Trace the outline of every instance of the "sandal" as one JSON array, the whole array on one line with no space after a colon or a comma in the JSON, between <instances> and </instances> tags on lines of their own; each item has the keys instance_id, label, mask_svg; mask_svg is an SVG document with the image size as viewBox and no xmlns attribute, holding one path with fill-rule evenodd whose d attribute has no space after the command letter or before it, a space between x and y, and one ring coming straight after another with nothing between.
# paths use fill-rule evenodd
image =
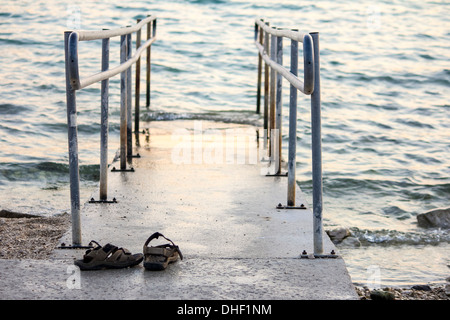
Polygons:
<instances>
[{"instance_id":1,"label":"sandal","mask_svg":"<svg viewBox=\"0 0 450 320\"><path fill-rule=\"evenodd\" d=\"M182 261L183 256L178 246L175 245L172 241L161 234L157 232L148 238L144 245L143 249L144 257L144 265L145 269L150 270L164 270L168 264L176 261L179 256ZM165 244L156 246L148 247L149 242L154 239L156 239L161 236L172 244Z\"/></svg>"},{"instance_id":2,"label":"sandal","mask_svg":"<svg viewBox=\"0 0 450 320\"><path fill-rule=\"evenodd\" d=\"M106 268L107 269L116 269L132 267L140 263L143 259L143 254L132 254L127 249L118 247L108 243L103 247L94 240L89 243L90 247L94 242L97 246L92 249L87 250L82 260L77 260L73 262L82 270L98 270Z\"/></svg>"}]
</instances>

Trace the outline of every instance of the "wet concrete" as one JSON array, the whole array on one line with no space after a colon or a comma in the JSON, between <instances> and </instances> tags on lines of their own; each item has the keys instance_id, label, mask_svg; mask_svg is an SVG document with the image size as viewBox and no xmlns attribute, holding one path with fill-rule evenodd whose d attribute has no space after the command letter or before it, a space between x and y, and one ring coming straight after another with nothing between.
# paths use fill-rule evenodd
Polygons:
<instances>
[{"instance_id":1,"label":"wet concrete","mask_svg":"<svg viewBox=\"0 0 450 320\"><path fill-rule=\"evenodd\" d=\"M299 259L302 251L313 252L312 213L299 188L295 204L305 204L307 210L277 209L278 203L285 204L287 195L287 177L267 177L267 163L258 161L256 127L248 125L225 124L216 122L174 121L150 123L150 131L139 136L139 146L133 151L142 157L130 159L129 166L134 168L135 172L110 172L108 178L108 201L115 197L118 203L104 204L85 204L82 208L81 226L83 246L94 240L102 244L111 243L128 249L133 253L141 252L146 239L157 230L180 246L185 259L172 264L164 271L154 272L145 270L142 264L130 269L79 272L73 265L73 259L81 259L85 250L56 250L51 259L43 261L29 260L22 261L6 260L0 262L0 298L8 299L223 299L358 299L343 259ZM340 254L324 233L324 254L334 250ZM60 241L71 244L71 230ZM114 162L111 166L119 167L119 162Z\"/></svg>"}]
</instances>

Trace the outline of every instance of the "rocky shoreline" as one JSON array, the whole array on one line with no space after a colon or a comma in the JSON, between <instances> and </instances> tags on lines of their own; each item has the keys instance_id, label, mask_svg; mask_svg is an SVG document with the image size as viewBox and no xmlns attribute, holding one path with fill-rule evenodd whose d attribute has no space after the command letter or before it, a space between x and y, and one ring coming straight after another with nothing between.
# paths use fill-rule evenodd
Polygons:
<instances>
[{"instance_id":1,"label":"rocky shoreline","mask_svg":"<svg viewBox=\"0 0 450 320\"><path fill-rule=\"evenodd\" d=\"M444 284L436 285L416 285L409 288L389 287L374 289L372 290L365 286L354 286L361 300L450 300L450 277L447 277ZM450 208L445 209L435 209L417 216L418 225L423 228L450 228ZM347 227L340 226L325 231L336 246L344 246L357 247L361 246L361 242L352 233Z\"/></svg>"},{"instance_id":2,"label":"rocky shoreline","mask_svg":"<svg viewBox=\"0 0 450 320\"><path fill-rule=\"evenodd\" d=\"M67 213L58 216L46 217L35 216L26 214L17 213L5 210L0 210L0 259L38 259L36 260L48 259L53 251L59 243L60 239L70 227L70 217Z\"/></svg>"},{"instance_id":3,"label":"rocky shoreline","mask_svg":"<svg viewBox=\"0 0 450 320\"><path fill-rule=\"evenodd\" d=\"M407 288L384 287L379 289L374 289L372 290L367 287L354 286L361 300L450 300L450 282L447 281L447 284L437 285L420 285Z\"/></svg>"}]
</instances>

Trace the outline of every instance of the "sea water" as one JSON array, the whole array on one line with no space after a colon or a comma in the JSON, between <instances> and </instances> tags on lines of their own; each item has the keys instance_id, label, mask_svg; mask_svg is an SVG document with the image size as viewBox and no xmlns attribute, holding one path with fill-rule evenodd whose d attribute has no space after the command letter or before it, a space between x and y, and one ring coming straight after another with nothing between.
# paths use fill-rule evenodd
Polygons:
<instances>
[{"instance_id":1,"label":"sea water","mask_svg":"<svg viewBox=\"0 0 450 320\"><path fill-rule=\"evenodd\" d=\"M156 15L158 40L152 48L152 80L151 109L142 112L142 121L168 121L180 119L214 120L242 123L261 123L261 115L255 115L257 54L253 41L254 19L263 18L274 26L320 32L323 162L324 218L325 230L345 225L361 243L361 247L340 247L353 281L364 286L377 276L379 285L409 285L415 283L442 283L449 274L449 232L441 229L426 230L417 226L416 215L437 207L449 207L450 191L450 89L450 41L449 2L445 1L315 1L307 0L255 1L196 0L188 1L28 1L2 0L0 8L0 209L47 215L70 211L69 193L63 34L64 30L115 28L131 25L148 14ZM98 185L99 173L100 85L96 84L77 93L80 167L82 199L86 199ZM309 97L300 94L298 106L297 180L307 197L311 198L310 111ZM120 87L118 75L110 80L110 160L118 148ZM81 77L100 71L101 41L79 43ZM285 81L283 103L283 132L288 133L288 83ZM111 40L111 66L119 61L119 44L117 38ZM283 135L283 153L287 155L287 136ZM284 49L288 58L289 42L285 41ZM283 63L287 68L290 61L286 58Z\"/></svg>"}]
</instances>

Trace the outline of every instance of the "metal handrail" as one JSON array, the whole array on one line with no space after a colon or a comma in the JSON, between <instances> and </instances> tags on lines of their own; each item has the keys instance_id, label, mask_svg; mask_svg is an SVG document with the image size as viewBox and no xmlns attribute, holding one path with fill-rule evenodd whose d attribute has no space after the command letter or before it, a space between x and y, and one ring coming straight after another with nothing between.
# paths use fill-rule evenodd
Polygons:
<instances>
[{"instance_id":1,"label":"metal handrail","mask_svg":"<svg viewBox=\"0 0 450 320\"><path fill-rule=\"evenodd\" d=\"M314 89L314 53L312 39L311 35L300 32L296 30L290 30L273 27L270 27L268 24L264 23L262 19L257 19L255 22L255 43L263 60L272 68L279 73L295 87L303 93L308 95L312 93ZM304 80L303 82L295 75L271 58L262 45L257 39L258 27L266 33L279 38L288 38L294 41L303 43L304 67Z\"/></svg>"},{"instance_id":2,"label":"metal handrail","mask_svg":"<svg viewBox=\"0 0 450 320\"><path fill-rule=\"evenodd\" d=\"M263 19L256 19L255 22L256 25L263 29L263 31L272 35L279 37L283 37L300 42L303 42L304 36L309 34L300 32L297 30L292 30L276 28L271 27L267 24L265 23Z\"/></svg>"},{"instance_id":3,"label":"metal handrail","mask_svg":"<svg viewBox=\"0 0 450 320\"><path fill-rule=\"evenodd\" d=\"M145 49L151 45L157 39L154 37L142 44L136 52L130 59L116 67L90 76L84 79L79 79L79 74L77 68L77 64L73 63L69 73L70 73L70 79L72 86L74 90L79 90L84 88L90 85L112 77L126 70L139 59ZM77 40L78 32L73 32L70 37L69 42L71 43ZM75 55L71 50L69 59L76 61L77 58L71 58Z\"/></svg>"},{"instance_id":4,"label":"metal handrail","mask_svg":"<svg viewBox=\"0 0 450 320\"><path fill-rule=\"evenodd\" d=\"M151 22L156 21L156 17L150 16L142 20L134 26L124 28L120 28L112 30L94 31L78 31L72 32L69 38L69 59L71 62L69 72L71 84L74 90L80 90L92 84L112 77L122 72L127 69L139 59L142 53L147 47L151 46L156 39L156 34L140 46L134 55L130 59L116 67L90 76L85 79L80 79L78 69L78 60L77 45L78 41L88 41L93 40L108 39L112 37L128 35L141 30L144 25Z\"/></svg>"},{"instance_id":5,"label":"metal handrail","mask_svg":"<svg viewBox=\"0 0 450 320\"><path fill-rule=\"evenodd\" d=\"M133 26L129 26L124 28L119 28L111 30L105 30L97 31L85 30L86 31L81 30L76 32L79 34L79 41L97 40L115 37L118 36L127 35L132 33L136 33L137 31L141 30L143 26L158 19L154 16L149 15Z\"/></svg>"},{"instance_id":6,"label":"metal handrail","mask_svg":"<svg viewBox=\"0 0 450 320\"><path fill-rule=\"evenodd\" d=\"M91 202L116 202L107 200L108 137L109 78L121 73L120 86L121 90L120 121L120 170L112 171L135 171L127 168L127 158L132 157L131 102L131 66L136 63L135 106L135 133L139 133L139 118L140 58L144 51L147 50L147 108L150 104L150 67L151 45L156 41L156 17L148 15L145 19L138 19L136 25L112 30L94 31L68 31L64 32L65 47L66 91L69 153L70 194L71 198L72 232L73 247L81 246L80 201L77 124L76 97L76 91L101 81L101 103L100 190L100 200ZM94 74L83 79L79 78L78 53L78 42L89 40L102 40L102 65L101 72ZM111 37L120 36L120 65L109 69L109 45ZM141 44L141 28L147 25L147 40ZM132 56L131 39L133 33L136 33L136 52Z\"/></svg>"},{"instance_id":7,"label":"metal handrail","mask_svg":"<svg viewBox=\"0 0 450 320\"><path fill-rule=\"evenodd\" d=\"M305 81L303 82L296 76L279 64L270 58L270 57L265 51L262 45L256 42L255 44L259 50L260 53L264 61L272 68L279 73L295 87L303 93L308 95L312 93L314 89L314 77L308 76L307 73L310 70L306 70L305 75ZM312 67L310 69L312 76L313 74L313 54L312 50L305 50L306 46L312 47L312 40L310 35L305 35L305 38L303 42L304 46L304 52L310 56L304 59L305 63Z\"/></svg>"},{"instance_id":8,"label":"metal handrail","mask_svg":"<svg viewBox=\"0 0 450 320\"><path fill-rule=\"evenodd\" d=\"M289 122L289 132L287 206L278 205L278 208L295 209L304 209L304 206L295 207L296 176L295 172L296 166L297 116L297 90L311 97L311 107L313 198L313 219L314 253L319 256L323 254L323 243L322 208L323 204L322 193L322 169L321 136L320 67L319 44L319 32L303 33L296 30L290 30L272 27L262 19L256 19L254 41L258 51L258 69L257 102L256 112L260 113L261 88L262 80L262 61L265 61L264 82L264 146L267 150L270 162L274 162L275 173L267 176L287 176L281 173L282 117L282 76L290 83ZM282 64L283 48L283 38L291 39L290 66L289 72ZM298 42L303 43L303 55L304 77L302 82L298 77Z\"/></svg>"}]
</instances>

